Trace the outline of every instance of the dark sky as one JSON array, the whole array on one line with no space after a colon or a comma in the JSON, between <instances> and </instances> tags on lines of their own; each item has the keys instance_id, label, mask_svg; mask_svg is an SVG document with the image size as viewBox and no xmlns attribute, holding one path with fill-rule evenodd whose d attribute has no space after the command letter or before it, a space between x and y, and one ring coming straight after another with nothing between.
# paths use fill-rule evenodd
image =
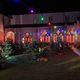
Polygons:
<instances>
[{"instance_id":1,"label":"dark sky","mask_svg":"<svg viewBox=\"0 0 80 80\"><path fill-rule=\"evenodd\" d=\"M0 12L7 14L24 14L29 13L29 8L33 7L34 8L36 13L44 13L57 12L72 11L80 11L80 5L79 1L75 0L77 1L72 0L74 1L68 0L63 0L65 1L59 0L0 0Z\"/></svg>"}]
</instances>

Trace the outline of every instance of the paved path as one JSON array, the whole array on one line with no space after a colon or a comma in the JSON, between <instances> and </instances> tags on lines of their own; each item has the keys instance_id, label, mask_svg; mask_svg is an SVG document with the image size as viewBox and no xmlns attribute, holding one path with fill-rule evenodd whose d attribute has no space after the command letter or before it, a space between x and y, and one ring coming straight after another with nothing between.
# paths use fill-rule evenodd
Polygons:
<instances>
[{"instance_id":1,"label":"paved path","mask_svg":"<svg viewBox=\"0 0 80 80\"><path fill-rule=\"evenodd\" d=\"M79 57L80 55L80 50L76 48L73 46L72 45L72 49L74 53L76 53Z\"/></svg>"}]
</instances>

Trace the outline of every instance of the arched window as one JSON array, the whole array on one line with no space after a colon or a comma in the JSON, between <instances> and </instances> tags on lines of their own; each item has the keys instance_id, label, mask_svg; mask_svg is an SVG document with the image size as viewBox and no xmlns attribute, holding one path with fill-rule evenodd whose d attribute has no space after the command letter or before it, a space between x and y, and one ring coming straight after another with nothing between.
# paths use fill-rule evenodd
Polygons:
<instances>
[{"instance_id":1,"label":"arched window","mask_svg":"<svg viewBox=\"0 0 80 80\"><path fill-rule=\"evenodd\" d=\"M10 31L8 32L7 32L5 37L5 41L9 41L14 43L15 41L15 36L14 32Z\"/></svg>"}]
</instances>

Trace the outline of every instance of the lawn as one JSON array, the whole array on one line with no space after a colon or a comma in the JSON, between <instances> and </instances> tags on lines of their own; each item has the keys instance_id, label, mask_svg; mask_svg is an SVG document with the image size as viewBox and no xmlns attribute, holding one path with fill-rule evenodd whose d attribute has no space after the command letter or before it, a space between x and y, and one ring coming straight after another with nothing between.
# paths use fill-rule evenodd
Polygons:
<instances>
[{"instance_id":1,"label":"lawn","mask_svg":"<svg viewBox=\"0 0 80 80\"><path fill-rule=\"evenodd\" d=\"M28 63L29 64L25 63L20 63L16 65L14 65L6 69L2 70L0 70L0 80L80 80L80 74L79 76L80 72L80 57L79 57L74 53L70 50L68 50L64 51L64 54L59 55L55 55L54 52L49 54L49 61L45 63L46 62L37 62L32 64ZM24 59L25 61L26 63L26 59ZM24 58L23 56L22 58Z\"/></svg>"}]
</instances>

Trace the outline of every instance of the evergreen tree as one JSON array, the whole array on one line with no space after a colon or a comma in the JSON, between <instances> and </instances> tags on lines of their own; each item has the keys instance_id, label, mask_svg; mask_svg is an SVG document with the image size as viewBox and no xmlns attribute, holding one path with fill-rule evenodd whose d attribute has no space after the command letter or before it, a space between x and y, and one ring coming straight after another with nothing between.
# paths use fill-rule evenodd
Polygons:
<instances>
[{"instance_id":1,"label":"evergreen tree","mask_svg":"<svg viewBox=\"0 0 80 80\"><path fill-rule=\"evenodd\" d=\"M12 52L12 48L10 43L6 41L4 45L3 52L3 56L5 57L9 57L9 56Z\"/></svg>"}]
</instances>

